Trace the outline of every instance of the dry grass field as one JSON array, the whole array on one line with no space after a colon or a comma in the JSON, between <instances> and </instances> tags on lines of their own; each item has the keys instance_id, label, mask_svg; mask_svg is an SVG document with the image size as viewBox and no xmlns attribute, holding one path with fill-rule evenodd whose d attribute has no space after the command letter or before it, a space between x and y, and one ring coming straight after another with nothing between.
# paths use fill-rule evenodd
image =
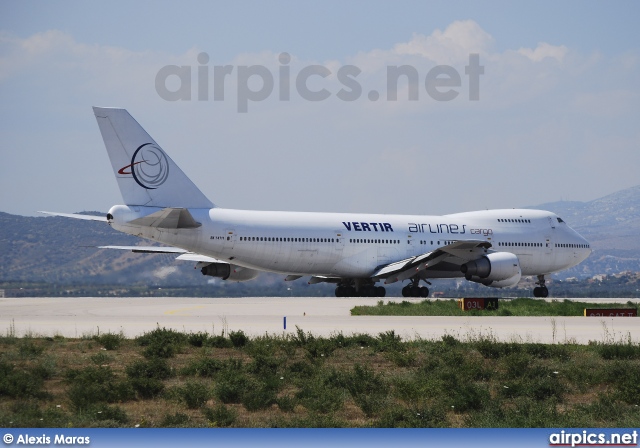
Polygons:
<instances>
[{"instance_id":1,"label":"dry grass field","mask_svg":"<svg viewBox=\"0 0 640 448\"><path fill-rule=\"evenodd\" d=\"M499 342L486 336L460 341L448 335L438 340L403 341L391 331L374 337L366 335L315 337L299 329L294 336L267 336L250 339L241 331L220 335L180 333L160 328L132 340L110 333L81 339L0 336L0 426L11 427L636 427L640 426L640 346L623 340L584 345Z\"/></svg>"}]
</instances>

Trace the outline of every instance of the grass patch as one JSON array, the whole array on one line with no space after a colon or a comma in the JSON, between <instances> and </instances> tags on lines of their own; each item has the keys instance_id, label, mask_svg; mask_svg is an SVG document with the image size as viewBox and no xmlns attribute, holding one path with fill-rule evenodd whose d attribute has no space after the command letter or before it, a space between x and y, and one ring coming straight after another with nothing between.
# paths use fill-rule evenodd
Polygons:
<instances>
[{"instance_id":1,"label":"grass patch","mask_svg":"<svg viewBox=\"0 0 640 448\"><path fill-rule=\"evenodd\" d=\"M356 306L351 311L351 315L382 315L405 316L458 316L481 315L508 316L583 316L585 308L632 308L634 304L612 303L601 304L589 302L581 302L569 300L553 300L548 302L540 299L518 298L516 299L499 299L499 306L498 310L462 311L458 306L457 299L437 300L424 300L417 303L388 301L385 305L384 301L380 301L374 306Z\"/></svg>"}]
</instances>

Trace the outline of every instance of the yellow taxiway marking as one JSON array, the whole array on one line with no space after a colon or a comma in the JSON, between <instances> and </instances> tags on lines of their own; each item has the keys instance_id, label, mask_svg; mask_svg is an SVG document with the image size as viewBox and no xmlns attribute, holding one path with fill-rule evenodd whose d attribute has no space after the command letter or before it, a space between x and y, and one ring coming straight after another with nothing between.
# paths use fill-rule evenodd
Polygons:
<instances>
[{"instance_id":1,"label":"yellow taxiway marking","mask_svg":"<svg viewBox=\"0 0 640 448\"><path fill-rule=\"evenodd\" d=\"M200 309L205 308L205 305L199 305L191 307L173 310L169 310L164 313L166 315L189 315L188 312L192 310Z\"/></svg>"}]
</instances>

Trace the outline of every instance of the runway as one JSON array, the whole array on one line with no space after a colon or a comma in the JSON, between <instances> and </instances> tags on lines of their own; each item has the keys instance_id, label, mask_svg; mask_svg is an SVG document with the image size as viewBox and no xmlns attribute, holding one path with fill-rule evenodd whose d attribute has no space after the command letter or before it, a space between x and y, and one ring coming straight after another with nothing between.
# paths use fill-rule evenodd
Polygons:
<instances>
[{"instance_id":1,"label":"runway","mask_svg":"<svg viewBox=\"0 0 640 448\"><path fill-rule=\"evenodd\" d=\"M297 327L317 335L327 336L341 332L346 335L357 333L376 335L392 329L404 339L436 339L448 333L462 340L483 336L492 336L501 341L558 343L571 342L585 344L591 341L626 341L629 335L635 343L640 341L640 321L636 318L555 317L475 316L445 317L350 316L350 309L357 305L374 305L378 299L364 298L311 298L289 297L284 298L262 297L238 298L173 298L0 298L0 330L5 334L13 331L16 335L61 336L75 338L107 332L122 332L128 337L134 337L159 326L187 332L204 332L220 334L224 331L242 330L249 335L294 333ZM628 299L587 299L594 302L627 302ZM389 298L384 301L420 301L424 299ZM284 330L284 316L287 324Z\"/></svg>"}]
</instances>

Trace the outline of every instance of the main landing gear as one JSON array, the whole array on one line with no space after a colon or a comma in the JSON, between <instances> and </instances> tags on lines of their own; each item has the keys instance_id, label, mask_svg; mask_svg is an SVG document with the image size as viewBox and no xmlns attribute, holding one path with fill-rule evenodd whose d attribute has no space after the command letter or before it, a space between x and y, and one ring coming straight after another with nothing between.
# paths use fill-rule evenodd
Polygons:
<instances>
[{"instance_id":1,"label":"main landing gear","mask_svg":"<svg viewBox=\"0 0 640 448\"><path fill-rule=\"evenodd\" d=\"M537 286L533 289L533 293L534 297L539 298L547 298L549 293L547 288L545 285L545 280L544 275L539 275L537 276L538 280L536 283Z\"/></svg>"},{"instance_id":2,"label":"main landing gear","mask_svg":"<svg viewBox=\"0 0 640 448\"><path fill-rule=\"evenodd\" d=\"M346 284L339 284L335 290L335 297L385 297L386 293L386 289L381 286L377 286L377 287L373 284L358 285Z\"/></svg>"},{"instance_id":3,"label":"main landing gear","mask_svg":"<svg viewBox=\"0 0 640 448\"><path fill-rule=\"evenodd\" d=\"M408 285L402 288L402 297L412 297L419 298L417 297L427 298L429 294L429 289L425 286L420 287L419 284L420 278L411 278L411 284ZM425 280L426 284L430 284L430 283Z\"/></svg>"}]
</instances>

